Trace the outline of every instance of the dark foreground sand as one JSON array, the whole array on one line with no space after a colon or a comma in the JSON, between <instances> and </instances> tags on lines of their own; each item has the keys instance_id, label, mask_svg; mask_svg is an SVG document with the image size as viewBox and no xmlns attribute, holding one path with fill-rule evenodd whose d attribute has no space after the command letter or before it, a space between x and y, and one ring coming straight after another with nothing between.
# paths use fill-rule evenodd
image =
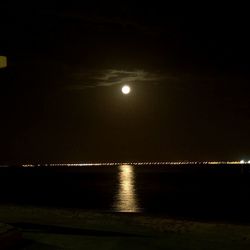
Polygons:
<instances>
[{"instance_id":1,"label":"dark foreground sand","mask_svg":"<svg viewBox=\"0 0 250 250\"><path fill-rule=\"evenodd\" d=\"M250 249L250 225L242 225L219 223L198 222L131 214L117 214L103 213L80 210L30 207L5 205L0 205L0 221L11 225L20 229L23 239L20 244L16 249L101 249L166 249L214 249L233 249L237 250L246 249Z\"/></svg>"}]
</instances>

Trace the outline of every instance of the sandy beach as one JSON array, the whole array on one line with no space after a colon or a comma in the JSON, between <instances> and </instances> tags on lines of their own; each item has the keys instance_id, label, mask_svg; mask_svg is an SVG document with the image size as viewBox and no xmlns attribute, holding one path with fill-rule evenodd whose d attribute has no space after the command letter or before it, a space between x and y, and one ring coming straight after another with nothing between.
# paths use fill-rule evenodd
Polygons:
<instances>
[{"instance_id":1,"label":"sandy beach","mask_svg":"<svg viewBox=\"0 0 250 250\"><path fill-rule=\"evenodd\" d=\"M22 239L16 249L130 249L230 249L249 249L250 245L250 225L246 225L192 221L137 214L124 214L108 213L71 209L63 209L21 206L7 205L0 205L0 221L6 223L19 229L22 234Z\"/></svg>"}]
</instances>

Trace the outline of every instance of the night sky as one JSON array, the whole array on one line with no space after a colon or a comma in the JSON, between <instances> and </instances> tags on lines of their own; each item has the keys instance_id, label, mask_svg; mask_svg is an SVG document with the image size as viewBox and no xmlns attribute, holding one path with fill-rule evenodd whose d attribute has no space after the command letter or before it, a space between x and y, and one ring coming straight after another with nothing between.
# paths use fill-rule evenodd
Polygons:
<instances>
[{"instance_id":1,"label":"night sky","mask_svg":"<svg viewBox=\"0 0 250 250\"><path fill-rule=\"evenodd\" d=\"M233 7L230 11L225 9L212 12L205 7L196 11L175 11L165 6L128 4L86 6L82 7L25 9L1 7L0 54L8 56L8 68L0 70L0 112L1 116L0 131L0 163L35 162L124 161L169 160L231 160L250 159L250 70L249 58L250 54L249 21L248 12ZM120 88L125 84L129 84L132 90L130 95L122 95Z\"/></svg>"}]
</instances>

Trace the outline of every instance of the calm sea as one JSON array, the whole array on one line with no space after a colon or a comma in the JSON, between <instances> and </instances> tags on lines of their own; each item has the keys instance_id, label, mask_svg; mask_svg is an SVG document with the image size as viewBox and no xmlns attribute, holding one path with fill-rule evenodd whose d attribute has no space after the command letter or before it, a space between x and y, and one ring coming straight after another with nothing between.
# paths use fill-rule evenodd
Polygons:
<instances>
[{"instance_id":1,"label":"calm sea","mask_svg":"<svg viewBox=\"0 0 250 250\"><path fill-rule=\"evenodd\" d=\"M189 217L200 219L232 219L250 221L250 176L248 167L224 165L204 165L196 166L192 165L182 166L143 166L121 165L119 166L71 167L54 167L24 168L20 167L0 168L0 187L1 203L28 205L62 207L96 210L106 212L122 212L156 214L163 214L168 216Z\"/></svg>"}]
</instances>

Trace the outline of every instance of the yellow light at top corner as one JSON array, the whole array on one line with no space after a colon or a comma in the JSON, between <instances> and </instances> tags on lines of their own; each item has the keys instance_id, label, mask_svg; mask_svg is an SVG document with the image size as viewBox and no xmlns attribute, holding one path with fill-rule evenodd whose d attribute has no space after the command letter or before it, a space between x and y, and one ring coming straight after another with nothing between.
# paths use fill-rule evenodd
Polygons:
<instances>
[{"instance_id":1,"label":"yellow light at top corner","mask_svg":"<svg viewBox=\"0 0 250 250\"><path fill-rule=\"evenodd\" d=\"M0 68L6 68L7 66L7 57L3 56L0 56Z\"/></svg>"}]
</instances>

